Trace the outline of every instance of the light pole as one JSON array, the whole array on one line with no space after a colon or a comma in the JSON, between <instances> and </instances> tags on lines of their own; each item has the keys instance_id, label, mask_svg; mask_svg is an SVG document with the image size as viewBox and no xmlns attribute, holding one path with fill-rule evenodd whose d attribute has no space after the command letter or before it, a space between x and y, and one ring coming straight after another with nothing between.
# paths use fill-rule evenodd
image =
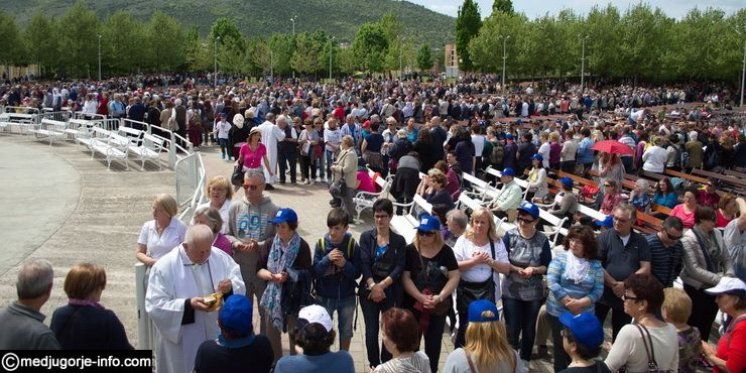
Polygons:
<instances>
[{"instance_id":1,"label":"light pole","mask_svg":"<svg viewBox=\"0 0 746 373\"><path fill-rule=\"evenodd\" d=\"M295 43L295 23L297 16L294 16L290 18L290 20L292 24L292 33L294 45ZM292 75L293 81L295 78L295 71L296 70L292 69Z\"/></svg>"},{"instance_id":2,"label":"light pole","mask_svg":"<svg viewBox=\"0 0 746 373\"><path fill-rule=\"evenodd\" d=\"M217 36L215 40L214 60L214 88L216 88L218 79L217 74L218 74L217 67L217 58L218 44L220 40L220 36Z\"/></svg>"},{"instance_id":3,"label":"light pole","mask_svg":"<svg viewBox=\"0 0 746 373\"><path fill-rule=\"evenodd\" d=\"M503 39L503 56L502 75L501 86L504 92L505 90L505 79L506 61L507 57L506 53L506 49L507 41L510 37L510 35L501 36L498 37Z\"/></svg>"},{"instance_id":4,"label":"light pole","mask_svg":"<svg viewBox=\"0 0 746 373\"><path fill-rule=\"evenodd\" d=\"M102 35L99 34L98 37L98 81L100 82L102 78L101 58L101 43Z\"/></svg>"},{"instance_id":5,"label":"light pole","mask_svg":"<svg viewBox=\"0 0 746 373\"><path fill-rule=\"evenodd\" d=\"M744 90L746 86L746 38L744 38L744 54L743 61L741 85L740 100L740 107L743 107L744 103ZM739 36L743 37L745 35L740 30L736 29L735 31L737 32Z\"/></svg>"},{"instance_id":6,"label":"light pole","mask_svg":"<svg viewBox=\"0 0 746 373\"><path fill-rule=\"evenodd\" d=\"M270 79L273 83L273 52L271 48L270 49Z\"/></svg>"},{"instance_id":7,"label":"light pole","mask_svg":"<svg viewBox=\"0 0 746 373\"><path fill-rule=\"evenodd\" d=\"M584 93L584 78L585 56L585 47L588 36L586 35L582 35L584 36L579 36L582 45L581 62L581 94Z\"/></svg>"},{"instance_id":8,"label":"light pole","mask_svg":"<svg viewBox=\"0 0 746 373\"><path fill-rule=\"evenodd\" d=\"M330 48L329 71L329 79L332 80L332 64L333 46L333 42L335 39L335 37L333 35L330 39Z\"/></svg>"}]
</instances>

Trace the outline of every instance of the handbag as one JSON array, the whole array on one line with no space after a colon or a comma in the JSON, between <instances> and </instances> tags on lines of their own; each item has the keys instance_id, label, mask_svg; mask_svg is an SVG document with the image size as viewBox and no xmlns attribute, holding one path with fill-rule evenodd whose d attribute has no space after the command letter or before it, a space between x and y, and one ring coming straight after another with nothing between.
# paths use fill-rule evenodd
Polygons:
<instances>
[{"instance_id":1,"label":"handbag","mask_svg":"<svg viewBox=\"0 0 746 373\"><path fill-rule=\"evenodd\" d=\"M483 282L470 282L461 280L457 288L457 311L462 314L467 311L470 303L476 300L485 299L489 300L494 303L495 299L494 270L493 272L487 280ZM493 259L495 254L494 242L490 239L490 246Z\"/></svg>"},{"instance_id":2,"label":"handbag","mask_svg":"<svg viewBox=\"0 0 746 373\"><path fill-rule=\"evenodd\" d=\"M646 353L648 361L648 372L650 373L669 372L664 370L659 370L655 357L652 339L648 330L643 326L638 324L634 324L637 328L642 338L643 343Z\"/></svg>"},{"instance_id":3,"label":"handbag","mask_svg":"<svg viewBox=\"0 0 746 373\"><path fill-rule=\"evenodd\" d=\"M242 165L236 165L233 172L231 176L231 183L235 186L241 186L243 183L244 176L245 172L244 173Z\"/></svg>"},{"instance_id":4,"label":"handbag","mask_svg":"<svg viewBox=\"0 0 746 373\"><path fill-rule=\"evenodd\" d=\"M344 180L340 179L332 183L329 187L329 191L332 196L337 197L342 197L346 195L347 191L347 186Z\"/></svg>"}]
</instances>

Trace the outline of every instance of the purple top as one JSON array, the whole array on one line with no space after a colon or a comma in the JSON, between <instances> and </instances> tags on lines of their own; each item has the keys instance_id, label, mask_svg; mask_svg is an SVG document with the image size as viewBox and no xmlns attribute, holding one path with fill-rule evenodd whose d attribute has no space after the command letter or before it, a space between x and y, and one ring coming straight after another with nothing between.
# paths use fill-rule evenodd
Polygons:
<instances>
[{"instance_id":1,"label":"purple top","mask_svg":"<svg viewBox=\"0 0 746 373\"><path fill-rule=\"evenodd\" d=\"M213 243L213 246L222 250L228 254L228 255L233 256L233 253L231 241L224 235L221 233L217 233L216 237Z\"/></svg>"}]
</instances>

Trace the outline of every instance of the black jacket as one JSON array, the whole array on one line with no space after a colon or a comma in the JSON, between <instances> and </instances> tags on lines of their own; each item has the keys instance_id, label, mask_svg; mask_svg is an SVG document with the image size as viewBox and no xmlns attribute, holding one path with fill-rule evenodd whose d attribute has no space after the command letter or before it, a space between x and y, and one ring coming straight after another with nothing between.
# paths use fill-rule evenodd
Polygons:
<instances>
[{"instance_id":1,"label":"black jacket","mask_svg":"<svg viewBox=\"0 0 746 373\"><path fill-rule=\"evenodd\" d=\"M360 249L362 280L360 282L360 294L367 294L367 279L372 277L375 282L381 282L385 277L374 275L374 263L380 263L392 264L390 270L384 270L393 281L392 285L385 290L387 297L393 297L395 306L400 304L401 297L403 289L400 279L405 267L406 251L406 242L404 237L392 231L389 234L389 246L386 252L380 260L376 262L375 258L375 254L377 246L377 233L376 229L372 229L361 234L360 239ZM379 270L385 268L384 266L378 266Z\"/></svg>"}]
</instances>

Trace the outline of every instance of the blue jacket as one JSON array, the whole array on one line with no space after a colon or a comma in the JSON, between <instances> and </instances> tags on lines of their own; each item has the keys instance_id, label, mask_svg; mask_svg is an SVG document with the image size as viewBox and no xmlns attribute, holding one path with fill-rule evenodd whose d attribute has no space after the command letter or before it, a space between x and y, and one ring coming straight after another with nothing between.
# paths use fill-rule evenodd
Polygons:
<instances>
[{"instance_id":1,"label":"blue jacket","mask_svg":"<svg viewBox=\"0 0 746 373\"><path fill-rule=\"evenodd\" d=\"M328 234L323 237L323 248L318 241L314 250L312 271L314 280L314 288L316 295L324 298L343 299L355 295L355 291L358 285L356 280L360 275L360 249L350 233L346 233L340 244L332 244ZM343 252L346 261L345 265L341 268L334 266L329 258L328 254L336 248Z\"/></svg>"}]
</instances>

